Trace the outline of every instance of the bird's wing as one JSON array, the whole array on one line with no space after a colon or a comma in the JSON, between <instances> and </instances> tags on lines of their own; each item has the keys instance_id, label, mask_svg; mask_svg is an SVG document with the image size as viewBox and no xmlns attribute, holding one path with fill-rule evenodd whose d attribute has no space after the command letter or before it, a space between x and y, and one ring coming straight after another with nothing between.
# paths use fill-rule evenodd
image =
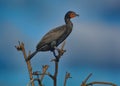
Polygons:
<instances>
[{"instance_id":1,"label":"bird's wing","mask_svg":"<svg viewBox=\"0 0 120 86\"><path fill-rule=\"evenodd\" d=\"M63 35L66 31L66 25L62 25L64 26L60 26L56 28L51 30L44 36L43 37L39 43L38 42L37 48L40 48L47 44L52 43L50 42L55 41Z\"/></svg>"}]
</instances>

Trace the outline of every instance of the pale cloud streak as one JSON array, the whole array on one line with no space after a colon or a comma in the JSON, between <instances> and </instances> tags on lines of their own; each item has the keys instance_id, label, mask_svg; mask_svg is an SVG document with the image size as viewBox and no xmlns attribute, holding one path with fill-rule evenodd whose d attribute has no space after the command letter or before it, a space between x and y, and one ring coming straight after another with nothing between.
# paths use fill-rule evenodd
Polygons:
<instances>
[{"instance_id":1,"label":"pale cloud streak","mask_svg":"<svg viewBox=\"0 0 120 86\"><path fill-rule=\"evenodd\" d=\"M120 35L120 31L119 27L113 26L109 26L99 22L100 23L78 23L73 26L75 26L73 32L69 38L68 37L67 45L68 43L67 48L69 52L68 52L70 60L70 62L74 62L75 60L78 64L80 63L87 64L83 62L88 62L88 64L104 65L108 65L112 64L117 66L117 64L120 64L119 62L120 58L120 38L119 40Z\"/></svg>"}]
</instances>

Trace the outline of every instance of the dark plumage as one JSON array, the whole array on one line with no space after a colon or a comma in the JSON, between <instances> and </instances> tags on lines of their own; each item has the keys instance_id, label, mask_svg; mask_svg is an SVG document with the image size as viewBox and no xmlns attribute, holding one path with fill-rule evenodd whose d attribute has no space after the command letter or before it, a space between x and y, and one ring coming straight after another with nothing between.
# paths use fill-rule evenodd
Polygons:
<instances>
[{"instance_id":1,"label":"dark plumage","mask_svg":"<svg viewBox=\"0 0 120 86\"><path fill-rule=\"evenodd\" d=\"M46 35L45 34L39 43L38 43L36 47L36 51L34 52L26 59L27 61L31 59L37 52L42 51L52 51L54 53L55 48L53 47L56 47L61 43L68 37L72 30L73 26L72 21L71 23L70 19L75 17L79 15L77 14L76 13L72 11L68 11L65 15L64 19L66 24L58 27L49 31Z\"/></svg>"}]
</instances>

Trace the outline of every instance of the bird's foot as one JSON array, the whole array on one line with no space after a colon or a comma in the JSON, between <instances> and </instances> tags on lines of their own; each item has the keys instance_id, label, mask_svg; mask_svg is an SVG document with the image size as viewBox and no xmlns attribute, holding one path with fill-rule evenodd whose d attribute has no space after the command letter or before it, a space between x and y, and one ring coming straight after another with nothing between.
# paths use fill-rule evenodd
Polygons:
<instances>
[{"instance_id":1,"label":"bird's foot","mask_svg":"<svg viewBox=\"0 0 120 86\"><path fill-rule=\"evenodd\" d=\"M53 54L55 57L55 61L59 62L59 59L55 52L55 51L54 49Z\"/></svg>"},{"instance_id":2,"label":"bird's foot","mask_svg":"<svg viewBox=\"0 0 120 86\"><path fill-rule=\"evenodd\" d=\"M62 51L57 47L56 46L53 48L59 52Z\"/></svg>"}]
</instances>

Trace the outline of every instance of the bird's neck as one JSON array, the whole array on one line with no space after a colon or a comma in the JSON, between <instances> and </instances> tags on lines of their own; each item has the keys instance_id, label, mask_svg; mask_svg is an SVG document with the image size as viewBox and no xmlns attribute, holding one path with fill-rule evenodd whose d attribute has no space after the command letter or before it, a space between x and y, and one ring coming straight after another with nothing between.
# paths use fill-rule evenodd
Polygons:
<instances>
[{"instance_id":1,"label":"bird's neck","mask_svg":"<svg viewBox=\"0 0 120 86\"><path fill-rule=\"evenodd\" d=\"M67 27L72 29L73 25L73 24L70 20L70 18L65 18L65 22Z\"/></svg>"}]
</instances>

